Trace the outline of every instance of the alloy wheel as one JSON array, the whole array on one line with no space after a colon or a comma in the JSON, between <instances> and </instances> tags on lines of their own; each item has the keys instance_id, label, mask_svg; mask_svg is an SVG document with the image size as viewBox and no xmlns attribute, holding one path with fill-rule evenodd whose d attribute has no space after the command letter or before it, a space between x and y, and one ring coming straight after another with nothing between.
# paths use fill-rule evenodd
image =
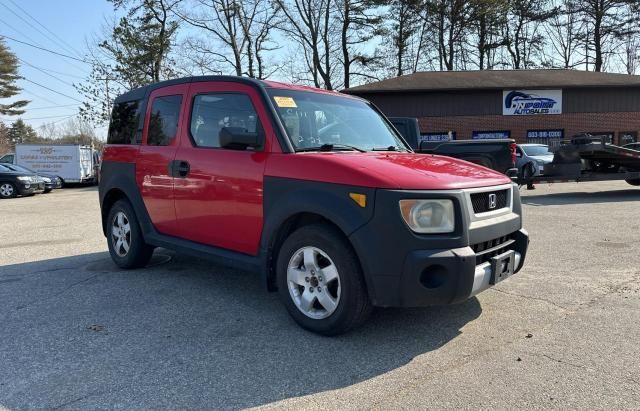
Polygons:
<instances>
[{"instance_id":1,"label":"alloy wheel","mask_svg":"<svg viewBox=\"0 0 640 411\"><path fill-rule=\"evenodd\" d=\"M307 246L296 251L291 258L287 267L287 282L289 293L294 303L299 310L308 317L314 319L325 319L335 312L340 300L341 290L340 277L336 266L328 255L319 248Z\"/></svg>"},{"instance_id":2,"label":"alloy wheel","mask_svg":"<svg viewBox=\"0 0 640 411\"><path fill-rule=\"evenodd\" d=\"M131 244L131 230L130 223L124 212L119 211L114 216L111 228L111 237L114 250L119 257L125 257L129 251Z\"/></svg>"},{"instance_id":3,"label":"alloy wheel","mask_svg":"<svg viewBox=\"0 0 640 411\"><path fill-rule=\"evenodd\" d=\"M14 188L11 184L7 183L0 185L0 196L5 197L12 197L14 194Z\"/></svg>"}]
</instances>

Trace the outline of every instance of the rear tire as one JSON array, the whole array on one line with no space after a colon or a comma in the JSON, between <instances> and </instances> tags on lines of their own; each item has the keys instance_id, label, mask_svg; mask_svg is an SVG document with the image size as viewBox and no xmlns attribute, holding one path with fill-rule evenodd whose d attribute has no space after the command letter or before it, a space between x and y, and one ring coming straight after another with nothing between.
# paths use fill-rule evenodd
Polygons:
<instances>
[{"instance_id":1,"label":"rear tire","mask_svg":"<svg viewBox=\"0 0 640 411\"><path fill-rule=\"evenodd\" d=\"M6 199L9 198L13 198L17 196L17 190L14 184L10 183L1 183L0 186L0 198Z\"/></svg>"},{"instance_id":2,"label":"rear tire","mask_svg":"<svg viewBox=\"0 0 640 411\"><path fill-rule=\"evenodd\" d=\"M372 310L359 262L349 243L337 229L325 224L314 224L297 229L285 240L279 252L277 263L277 282L280 296L289 313L300 326L310 331L328 336L341 334L362 324L368 317Z\"/></svg>"},{"instance_id":3,"label":"rear tire","mask_svg":"<svg viewBox=\"0 0 640 411\"><path fill-rule=\"evenodd\" d=\"M152 255L154 248L145 243L137 218L133 209L129 202L125 200L118 200L111 208L108 215L106 227L108 246L111 257L115 264L124 269L131 269L143 267L148 263Z\"/></svg>"}]
</instances>

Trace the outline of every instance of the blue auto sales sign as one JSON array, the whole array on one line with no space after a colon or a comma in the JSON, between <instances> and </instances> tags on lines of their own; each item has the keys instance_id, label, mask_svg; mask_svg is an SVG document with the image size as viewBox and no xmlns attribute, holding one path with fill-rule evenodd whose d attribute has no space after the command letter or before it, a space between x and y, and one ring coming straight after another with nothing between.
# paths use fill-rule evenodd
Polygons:
<instances>
[{"instance_id":1,"label":"blue auto sales sign","mask_svg":"<svg viewBox=\"0 0 640 411\"><path fill-rule=\"evenodd\" d=\"M562 114L562 90L503 90L503 115L541 115Z\"/></svg>"}]
</instances>

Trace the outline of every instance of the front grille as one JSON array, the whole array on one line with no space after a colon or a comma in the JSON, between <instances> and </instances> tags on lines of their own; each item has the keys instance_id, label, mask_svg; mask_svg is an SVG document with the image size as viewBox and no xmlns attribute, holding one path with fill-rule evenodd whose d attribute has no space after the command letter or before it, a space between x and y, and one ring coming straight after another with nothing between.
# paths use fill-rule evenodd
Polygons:
<instances>
[{"instance_id":1,"label":"front grille","mask_svg":"<svg viewBox=\"0 0 640 411\"><path fill-rule=\"evenodd\" d=\"M509 234L495 239L475 244L471 246L476 255L476 265L478 265L490 261L494 257L506 251L515 241Z\"/></svg>"},{"instance_id":2,"label":"front grille","mask_svg":"<svg viewBox=\"0 0 640 411\"><path fill-rule=\"evenodd\" d=\"M477 214L495 210L500 209L507 207L507 199L509 190L506 189L493 192L488 192L474 193L470 195L472 204L473 205L474 213ZM495 195L495 204L491 204L491 199L492 195Z\"/></svg>"}]
</instances>

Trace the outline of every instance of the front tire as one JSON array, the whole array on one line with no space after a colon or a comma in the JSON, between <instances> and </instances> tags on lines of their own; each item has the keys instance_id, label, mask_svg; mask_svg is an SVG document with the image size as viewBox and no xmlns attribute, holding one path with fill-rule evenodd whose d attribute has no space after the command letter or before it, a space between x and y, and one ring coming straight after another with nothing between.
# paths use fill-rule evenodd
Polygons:
<instances>
[{"instance_id":1,"label":"front tire","mask_svg":"<svg viewBox=\"0 0 640 411\"><path fill-rule=\"evenodd\" d=\"M0 184L0 198L13 198L17 196L17 190L14 184L10 183L4 183Z\"/></svg>"},{"instance_id":2,"label":"front tire","mask_svg":"<svg viewBox=\"0 0 640 411\"><path fill-rule=\"evenodd\" d=\"M136 215L128 201L124 200L118 200L112 207L109 213L107 221L107 238L109 251L112 259L120 268L127 269L131 269L143 267L148 263L152 255L154 248L145 243Z\"/></svg>"},{"instance_id":3,"label":"front tire","mask_svg":"<svg viewBox=\"0 0 640 411\"><path fill-rule=\"evenodd\" d=\"M337 229L323 224L315 224L299 228L287 238L280 249L277 262L277 281L280 296L289 313L300 326L313 332L324 335L338 335L354 328L363 323L372 311L359 262L349 243Z\"/></svg>"},{"instance_id":4,"label":"front tire","mask_svg":"<svg viewBox=\"0 0 640 411\"><path fill-rule=\"evenodd\" d=\"M627 183L633 186L640 186L640 179L629 179L631 180L626 180Z\"/></svg>"}]
</instances>

